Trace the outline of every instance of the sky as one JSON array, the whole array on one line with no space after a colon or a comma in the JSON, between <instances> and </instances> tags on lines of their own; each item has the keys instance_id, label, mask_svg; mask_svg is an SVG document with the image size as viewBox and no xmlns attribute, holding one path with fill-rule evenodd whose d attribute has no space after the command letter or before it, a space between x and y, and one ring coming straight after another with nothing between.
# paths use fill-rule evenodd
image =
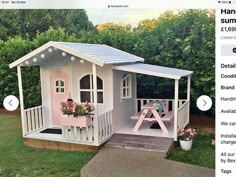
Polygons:
<instances>
[{"instance_id":1,"label":"sky","mask_svg":"<svg viewBox=\"0 0 236 177\"><path fill-rule=\"evenodd\" d=\"M88 9L90 10L86 10L89 19L94 25L101 24L109 22L115 23L130 24L134 27L137 26L138 22L145 19L149 19L158 18L160 15L162 13L168 10L139 10L141 9L136 10L132 9L133 10L127 9L121 9L123 10L113 9Z\"/></svg>"}]
</instances>

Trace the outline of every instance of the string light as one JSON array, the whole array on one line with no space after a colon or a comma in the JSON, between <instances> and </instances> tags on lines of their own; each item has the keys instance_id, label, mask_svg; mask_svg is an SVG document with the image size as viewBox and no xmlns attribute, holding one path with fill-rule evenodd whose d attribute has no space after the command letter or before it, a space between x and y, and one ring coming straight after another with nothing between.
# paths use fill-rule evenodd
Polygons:
<instances>
[{"instance_id":1,"label":"string light","mask_svg":"<svg viewBox=\"0 0 236 177\"><path fill-rule=\"evenodd\" d=\"M37 58L33 58L33 62L37 62Z\"/></svg>"},{"instance_id":2,"label":"string light","mask_svg":"<svg viewBox=\"0 0 236 177\"><path fill-rule=\"evenodd\" d=\"M62 52L62 56L66 57L65 56L67 55L66 52Z\"/></svg>"},{"instance_id":3,"label":"string light","mask_svg":"<svg viewBox=\"0 0 236 177\"><path fill-rule=\"evenodd\" d=\"M48 50L49 53L52 53L53 51L52 47L51 49L50 47Z\"/></svg>"},{"instance_id":4,"label":"string light","mask_svg":"<svg viewBox=\"0 0 236 177\"><path fill-rule=\"evenodd\" d=\"M75 61L75 57L73 55L71 58L71 61Z\"/></svg>"},{"instance_id":5,"label":"string light","mask_svg":"<svg viewBox=\"0 0 236 177\"><path fill-rule=\"evenodd\" d=\"M45 54L41 54L40 56L41 58L45 58Z\"/></svg>"}]
</instances>

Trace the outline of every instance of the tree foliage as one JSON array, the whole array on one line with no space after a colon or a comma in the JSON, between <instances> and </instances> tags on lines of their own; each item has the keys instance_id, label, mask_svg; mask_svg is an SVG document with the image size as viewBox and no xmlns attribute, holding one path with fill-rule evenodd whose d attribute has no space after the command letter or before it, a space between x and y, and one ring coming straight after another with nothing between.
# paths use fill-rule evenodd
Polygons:
<instances>
[{"instance_id":1,"label":"tree foliage","mask_svg":"<svg viewBox=\"0 0 236 177\"><path fill-rule=\"evenodd\" d=\"M32 38L39 32L45 32L51 27L55 29L64 28L66 32L72 35L79 35L83 31L92 31L97 30L90 21L89 21L85 10L80 9L78 10L62 10L64 9L56 10L40 10L24 9L19 10L0 10L0 40L7 40L9 36L13 37L18 35L19 36Z\"/></svg>"}]
</instances>

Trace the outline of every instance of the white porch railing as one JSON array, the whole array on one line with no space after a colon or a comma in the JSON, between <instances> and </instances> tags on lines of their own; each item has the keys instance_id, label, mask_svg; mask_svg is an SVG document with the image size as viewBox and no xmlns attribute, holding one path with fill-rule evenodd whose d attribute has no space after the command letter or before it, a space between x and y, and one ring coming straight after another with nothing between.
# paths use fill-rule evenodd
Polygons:
<instances>
[{"instance_id":1,"label":"white porch railing","mask_svg":"<svg viewBox=\"0 0 236 177\"><path fill-rule=\"evenodd\" d=\"M173 111L174 107L174 99L153 99L143 98L139 98L137 99L136 100L136 112L139 112L140 111L142 106L152 101L158 101L156 100L162 101L160 100L166 101L167 105L168 111ZM181 99L178 102L178 107L181 107L186 101L187 100Z\"/></svg>"},{"instance_id":2,"label":"white porch railing","mask_svg":"<svg viewBox=\"0 0 236 177\"><path fill-rule=\"evenodd\" d=\"M63 136L66 140L71 141L82 142L86 144L94 144L94 118L91 118L91 123L90 125L86 127L72 126L68 126L66 125L62 126L62 132Z\"/></svg>"},{"instance_id":3,"label":"white porch railing","mask_svg":"<svg viewBox=\"0 0 236 177\"><path fill-rule=\"evenodd\" d=\"M25 133L29 133L33 131L37 130L44 127L45 123L45 121L43 115L43 106L39 106L35 107L24 110L24 116L25 122L24 120L25 124L24 126L25 130Z\"/></svg>"},{"instance_id":4,"label":"white porch railing","mask_svg":"<svg viewBox=\"0 0 236 177\"><path fill-rule=\"evenodd\" d=\"M94 145L96 141L95 142L94 129L94 118L92 118L92 120L91 125L85 128L86 127L68 126L63 126L63 136L66 140L80 142L84 144L89 144ZM97 116L98 120L98 127L97 125L98 131L98 139L99 145L105 142L112 134L112 110L111 110Z\"/></svg>"},{"instance_id":5,"label":"white porch railing","mask_svg":"<svg viewBox=\"0 0 236 177\"><path fill-rule=\"evenodd\" d=\"M112 129L112 110L110 110L104 113L99 115L98 118L98 138L99 144L101 144L105 142L108 138L110 138L113 132Z\"/></svg>"},{"instance_id":6,"label":"white porch railing","mask_svg":"<svg viewBox=\"0 0 236 177\"><path fill-rule=\"evenodd\" d=\"M178 127L180 128L184 128L189 122L189 101L186 101L185 103L181 105L178 109Z\"/></svg>"}]
</instances>

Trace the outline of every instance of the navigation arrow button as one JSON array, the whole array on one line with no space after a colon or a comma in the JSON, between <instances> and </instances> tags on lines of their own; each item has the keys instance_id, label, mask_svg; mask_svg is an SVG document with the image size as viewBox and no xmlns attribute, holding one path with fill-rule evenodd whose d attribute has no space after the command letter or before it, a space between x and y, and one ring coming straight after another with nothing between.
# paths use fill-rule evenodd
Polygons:
<instances>
[{"instance_id":1,"label":"navigation arrow button","mask_svg":"<svg viewBox=\"0 0 236 177\"><path fill-rule=\"evenodd\" d=\"M14 95L10 95L6 97L5 96L3 103L5 109L9 111L13 111L17 109L19 105L19 100Z\"/></svg>"},{"instance_id":2,"label":"navigation arrow button","mask_svg":"<svg viewBox=\"0 0 236 177\"><path fill-rule=\"evenodd\" d=\"M206 95L203 95L199 97L198 96L197 103L196 102L198 109L202 110L200 111L205 111L209 110L212 106L212 101L210 97Z\"/></svg>"}]
</instances>

